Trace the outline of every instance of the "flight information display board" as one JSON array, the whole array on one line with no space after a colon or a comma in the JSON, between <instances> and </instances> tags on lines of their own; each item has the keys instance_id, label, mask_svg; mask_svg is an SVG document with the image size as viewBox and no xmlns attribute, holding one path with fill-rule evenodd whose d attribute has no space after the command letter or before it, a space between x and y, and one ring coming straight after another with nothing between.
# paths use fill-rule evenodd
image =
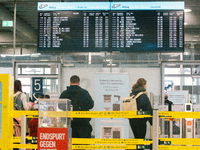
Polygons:
<instances>
[{"instance_id":1,"label":"flight information display board","mask_svg":"<svg viewBox=\"0 0 200 150\"><path fill-rule=\"evenodd\" d=\"M38 42L39 50L64 51L75 51L79 52L80 51L84 52L95 51L109 51L108 46L109 48L109 13L102 11L89 11L91 12L85 11L55 11L51 12L39 12L39 27L40 25L39 34L39 40Z\"/></svg>"},{"instance_id":2,"label":"flight information display board","mask_svg":"<svg viewBox=\"0 0 200 150\"><path fill-rule=\"evenodd\" d=\"M95 52L106 51L113 52L111 51L130 52L184 52L184 2L118 2L117 3L111 2L85 2L81 3L77 2L65 2L57 3L51 2L47 3L41 1L38 5L38 52Z\"/></svg>"}]
</instances>

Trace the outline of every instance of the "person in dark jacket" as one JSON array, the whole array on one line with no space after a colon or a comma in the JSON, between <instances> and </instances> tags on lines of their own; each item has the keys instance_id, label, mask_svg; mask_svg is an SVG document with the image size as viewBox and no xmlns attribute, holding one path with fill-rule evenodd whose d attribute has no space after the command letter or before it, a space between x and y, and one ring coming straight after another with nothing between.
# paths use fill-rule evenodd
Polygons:
<instances>
[{"instance_id":1,"label":"person in dark jacket","mask_svg":"<svg viewBox=\"0 0 200 150\"><path fill-rule=\"evenodd\" d=\"M80 110L73 110L76 111L88 111L93 108L94 104L94 102L88 91L80 87L80 79L77 75L73 75L70 79L70 86L68 86L66 90L61 93L60 98L67 98L71 100L71 103L73 103L72 100L77 100L81 108ZM90 123L91 118L75 118L71 121L72 133L72 138L91 138L92 127Z\"/></svg>"},{"instance_id":2,"label":"person in dark jacket","mask_svg":"<svg viewBox=\"0 0 200 150\"><path fill-rule=\"evenodd\" d=\"M173 103L172 101L168 100L168 95L169 94L165 93L164 98L164 104L167 105L168 105L168 111L172 111L172 107ZM169 136L167 137L170 137L170 121L173 121L173 119L171 118L169 118L169 121L165 121L165 134ZM174 123L176 122L172 122Z\"/></svg>"},{"instance_id":3,"label":"person in dark jacket","mask_svg":"<svg viewBox=\"0 0 200 150\"><path fill-rule=\"evenodd\" d=\"M136 81L138 82L132 86L132 93L131 91L130 96L135 95L135 97L138 93L143 92L144 92L143 94L139 96L136 100L137 104L137 107L138 111L152 111L152 109L148 96L147 97L148 92L146 90L146 80L142 78L140 78ZM129 123L135 138L145 139L146 133L146 125L147 119L152 126L152 118L131 118L130 120L129 118Z\"/></svg>"},{"instance_id":4,"label":"person in dark jacket","mask_svg":"<svg viewBox=\"0 0 200 150\"><path fill-rule=\"evenodd\" d=\"M164 100L165 105L168 105L168 111L172 111L172 108L173 102L172 102L168 100L168 96L167 93L165 93Z\"/></svg>"}]
</instances>

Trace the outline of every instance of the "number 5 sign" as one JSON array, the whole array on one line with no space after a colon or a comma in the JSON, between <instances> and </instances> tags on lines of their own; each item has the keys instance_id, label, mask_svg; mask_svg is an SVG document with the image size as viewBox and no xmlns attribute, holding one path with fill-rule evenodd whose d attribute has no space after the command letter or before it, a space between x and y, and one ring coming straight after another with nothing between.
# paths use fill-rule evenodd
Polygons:
<instances>
[{"instance_id":1,"label":"number 5 sign","mask_svg":"<svg viewBox=\"0 0 200 150\"><path fill-rule=\"evenodd\" d=\"M38 98L39 95L43 93L43 87L42 89L43 85L43 78L41 77L42 78L34 77L32 79L32 100L35 101L36 100L35 97ZM35 96L36 97L33 96L34 94Z\"/></svg>"}]
</instances>

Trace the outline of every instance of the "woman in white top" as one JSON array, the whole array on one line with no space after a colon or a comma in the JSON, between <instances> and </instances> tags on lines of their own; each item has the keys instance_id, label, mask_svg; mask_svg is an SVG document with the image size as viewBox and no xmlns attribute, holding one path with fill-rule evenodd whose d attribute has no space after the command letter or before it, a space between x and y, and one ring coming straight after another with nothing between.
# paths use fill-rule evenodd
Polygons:
<instances>
[{"instance_id":1,"label":"woman in white top","mask_svg":"<svg viewBox=\"0 0 200 150\"><path fill-rule=\"evenodd\" d=\"M23 92L22 89L22 85L20 80L15 80L14 85L14 97L19 95L20 93L20 96L19 96L21 99L23 105L23 109L26 110L30 109L29 108L26 100L26 96Z\"/></svg>"}]
</instances>

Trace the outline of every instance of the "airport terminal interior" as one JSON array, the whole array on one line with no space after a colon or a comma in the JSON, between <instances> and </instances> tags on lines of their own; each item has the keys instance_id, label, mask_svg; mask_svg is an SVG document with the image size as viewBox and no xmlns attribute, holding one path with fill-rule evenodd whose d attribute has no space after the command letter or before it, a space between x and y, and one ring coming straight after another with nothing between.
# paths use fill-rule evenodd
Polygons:
<instances>
[{"instance_id":1,"label":"airport terminal interior","mask_svg":"<svg viewBox=\"0 0 200 150\"><path fill-rule=\"evenodd\" d=\"M164 18L166 14L175 14L179 16L179 20L173 20L166 26L154 29L148 21L143 23L138 21L136 16L132 21L136 18L135 31L138 37L135 41L134 45L140 43L142 47L130 49L131 45L127 48L123 48L122 43L118 38L118 46L113 46L115 43L110 39L114 37L114 27L109 26L107 32L105 26L103 36L107 36L108 40L104 37L96 43L92 40L88 42L86 37L85 39L84 48L79 47L81 42L75 39L71 39L66 35L62 37L63 33L71 32L74 27L88 29L75 34L80 34L87 35L87 31L94 28L100 29L101 20L95 20L95 22L84 20L84 23L88 23L89 29L84 26L76 26L76 24L71 24L69 28L60 27L49 34L57 40L54 44L54 48L48 49L49 36L47 37L49 30L43 29L49 27L48 20L57 22L53 26L59 26L66 18L62 16L62 10L55 15L60 15L58 20L46 16L50 15L50 10L41 10L46 8L45 3L54 3L79 2L82 4L89 2L95 2L116 3L115 8L119 2L155 2L151 0L125 0L117 1L99 0L81 0L77 1L71 0L0 0L0 74L9 74L22 82L22 89L30 99L34 99L34 91L33 87L39 79L42 86L41 93L50 95L50 99L58 99L61 93L70 83L69 79L73 75L78 75L81 81L80 86L89 91L94 101L95 106L90 111L110 111L114 110L114 104L121 104L121 98L128 95L131 91L132 85L136 83L137 79L142 78L147 79L147 86L148 96L160 110L167 111L164 105L164 96L166 92L173 103L172 111L186 111L185 103L192 103L192 111L200 112L200 8L200 0L170 0L166 1L162 0L157 0L156 2L179 2L184 3L184 9L169 13L167 9L161 16L157 9L157 21L161 21L160 16ZM92 118L91 123L93 128L92 135L93 138L134 138L129 126L127 122L118 126L113 126L108 123L104 125L105 119L101 120ZM161 119L160 124L160 138L200 138L200 119L194 119L192 130L188 136L186 126L182 125L188 120L180 119L175 119L170 126L171 134L165 127L166 120ZM157 39L157 43L167 34L169 39L172 31L172 38L170 42L168 41L170 48L161 49L154 48L154 44L148 43L152 39L141 42L141 36L146 36L144 35L155 31L155 35L161 37ZM110 82L111 85L113 81L119 82L123 82L125 92L121 91L115 87L103 86L103 81ZM116 14L106 9L105 12L99 11L106 18L110 18ZM63 39L70 39L70 41L65 46L70 45L69 50L66 47L58 49ZM149 123L146 138L152 138ZM171 31L161 32L171 25L170 24L177 24L172 26ZM108 22L103 22L103 28L107 23L114 25L114 21L110 19ZM102 31L95 30L93 36L98 35L98 39ZM46 17L47 21L46 25L41 24L41 19ZM121 23L123 20L119 12L120 22L120 28L124 27ZM163 40L160 46L164 47L167 40ZM98 46L103 39L103 47ZM90 42L94 43L95 47L89 46ZM75 10L71 9L70 11L74 11L73 15L77 15ZM146 29L137 27L137 23ZM101 93L101 88L106 91ZM123 33L119 31L120 37ZM41 30L46 33L41 34ZM113 119L108 119L110 123ZM137 12L134 15L138 14L142 12ZM136 32L141 29L141 32Z\"/></svg>"}]
</instances>

